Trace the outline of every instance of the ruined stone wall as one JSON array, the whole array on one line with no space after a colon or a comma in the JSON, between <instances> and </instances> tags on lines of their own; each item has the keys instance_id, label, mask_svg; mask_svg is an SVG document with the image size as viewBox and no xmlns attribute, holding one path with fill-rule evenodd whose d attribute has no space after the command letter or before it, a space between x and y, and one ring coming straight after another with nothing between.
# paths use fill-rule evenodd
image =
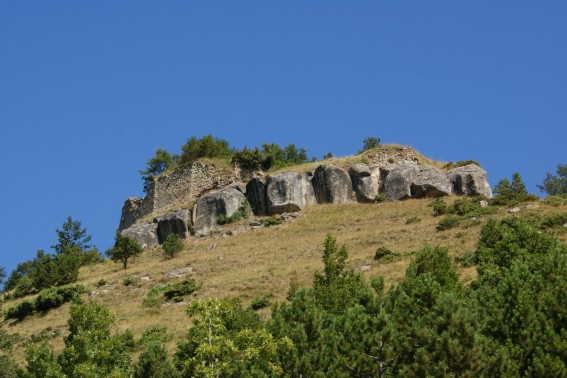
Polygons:
<instances>
[{"instance_id":1,"label":"ruined stone wall","mask_svg":"<svg viewBox=\"0 0 567 378\"><path fill-rule=\"evenodd\" d=\"M239 178L239 172L228 172L224 169L196 162L188 166L178 168L167 174L158 177L148 188L147 194L143 199L137 198L128 198L123 205L119 228L122 231L138 221L162 210L173 207L179 207L190 208L197 198L207 191L225 186L236 182Z\"/></svg>"}]
</instances>

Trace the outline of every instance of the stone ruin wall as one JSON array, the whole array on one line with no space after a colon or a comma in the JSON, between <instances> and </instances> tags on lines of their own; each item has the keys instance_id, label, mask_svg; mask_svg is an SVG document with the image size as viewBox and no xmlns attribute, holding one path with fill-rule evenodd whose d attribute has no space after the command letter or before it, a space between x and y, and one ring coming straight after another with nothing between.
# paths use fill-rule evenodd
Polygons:
<instances>
[{"instance_id":1,"label":"stone ruin wall","mask_svg":"<svg viewBox=\"0 0 567 378\"><path fill-rule=\"evenodd\" d=\"M119 230L125 229L145 218L164 209L175 207L189 207L205 192L232 184L240 178L239 172L235 171L228 174L225 169L207 165L197 162L185 167L178 168L168 174L158 177L155 182L149 186L146 196L142 199L138 198L128 198L124 204L120 221Z\"/></svg>"}]
</instances>

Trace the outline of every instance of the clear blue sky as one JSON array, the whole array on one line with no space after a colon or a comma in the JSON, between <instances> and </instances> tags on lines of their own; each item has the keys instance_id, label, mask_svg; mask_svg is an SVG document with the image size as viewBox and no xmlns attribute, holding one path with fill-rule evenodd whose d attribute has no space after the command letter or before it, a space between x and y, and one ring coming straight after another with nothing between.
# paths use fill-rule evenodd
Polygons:
<instances>
[{"instance_id":1,"label":"clear blue sky","mask_svg":"<svg viewBox=\"0 0 567 378\"><path fill-rule=\"evenodd\" d=\"M0 265L11 271L17 263L32 258L38 248L48 250L56 241L55 231L69 215L82 222L102 252L111 246L125 197L142 195L142 182L138 173L159 146L176 153L189 137L211 134L228 140L234 147L255 146L267 141L282 144L295 143L319 158L330 150L336 157L356 153L366 136L380 137L383 143L408 144L429 157L445 161L476 159L487 169L492 187L500 179L519 171L531 192L540 194L535 187L558 163L567 163L567 2L563 1L190 1L7 1L0 2L0 155L3 168L1 184Z\"/></svg>"}]
</instances>

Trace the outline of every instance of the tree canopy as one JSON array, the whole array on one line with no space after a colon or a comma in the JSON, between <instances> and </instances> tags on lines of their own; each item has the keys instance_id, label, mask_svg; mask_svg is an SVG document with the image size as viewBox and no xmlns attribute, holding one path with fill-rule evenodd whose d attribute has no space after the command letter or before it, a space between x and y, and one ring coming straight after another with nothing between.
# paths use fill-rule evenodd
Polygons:
<instances>
[{"instance_id":1,"label":"tree canopy","mask_svg":"<svg viewBox=\"0 0 567 378\"><path fill-rule=\"evenodd\" d=\"M536 185L541 191L550 195L567 195L567 164L559 164L556 169L556 175L550 174L552 173L547 173L546 177L541 185Z\"/></svg>"}]
</instances>

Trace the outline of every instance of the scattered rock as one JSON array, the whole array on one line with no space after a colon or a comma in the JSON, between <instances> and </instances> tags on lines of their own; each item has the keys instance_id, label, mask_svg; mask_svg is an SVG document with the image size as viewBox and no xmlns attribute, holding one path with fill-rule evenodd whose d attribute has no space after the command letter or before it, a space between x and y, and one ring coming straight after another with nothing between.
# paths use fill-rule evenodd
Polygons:
<instances>
[{"instance_id":1,"label":"scattered rock","mask_svg":"<svg viewBox=\"0 0 567 378\"><path fill-rule=\"evenodd\" d=\"M232 188L224 188L205 195L200 198L196 203L193 209L193 227L194 233L198 236L204 235L212 231L217 224L217 220L219 216L229 217L236 213L242 205L246 201L246 197L240 192Z\"/></svg>"},{"instance_id":2,"label":"scattered rock","mask_svg":"<svg viewBox=\"0 0 567 378\"><path fill-rule=\"evenodd\" d=\"M250 180L246 186L246 196L254 214L258 216L263 216L267 215L266 203L265 188L265 181L259 178L255 177Z\"/></svg>"},{"instance_id":3,"label":"scattered rock","mask_svg":"<svg viewBox=\"0 0 567 378\"><path fill-rule=\"evenodd\" d=\"M429 166L423 166L425 167L420 167L411 184L411 194L412 198L433 198L445 196L451 194L452 188L451 184L444 173L435 167Z\"/></svg>"},{"instance_id":4,"label":"scattered rock","mask_svg":"<svg viewBox=\"0 0 567 378\"><path fill-rule=\"evenodd\" d=\"M509 211L507 212L512 213L518 213L522 210L518 207L515 207L507 210Z\"/></svg>"},{"instance_id":5,"label":"scattered rock","mask_svg":"<svg viewBox=\"0 0 567 378\"><path fill-rule=\"evenodd\" d=\"M326 203L333 204L346 203L353 200L353 195L352 182L347 172L343 169L334 165L321 165L315 170L312 182L317 203L322 204Z\"/></svg>"},{"instance_id":6,"label":"scattered rock","mask_svg":"<svg viewBox=\"0 0 567 378\"><path fill-rule=\"evenodd\" d=\"M141 279L139 280L144 281L151 281L151 277L149 276L143 276L139 278Z\"/></svg>"},{"instance_id":7,"label":"scattered rock","mask_svg":"<svg viewBox=\"0 0 567 378\"><path fill-rule=\"evenodd\" d=\"M488 199L492 198L492 192L489 184L487 180L487 174L485 170L474 164L464 166L453 169L447 172L447 176L453 187L453 192L460 195L471 196L479 195Z\"/></svg>"},{"instance_id":8,"label":"scattered rock","mask_svg":"<svg viewBox=\"0 0 567 378\"><path fill-rule=\"evenodd\" d=\"M266 185L266 195L267 211L269 215L277 214L281 214L285 212L295 212L303 209L307 206L316 203L316 200L312 184L308 176L305 174L294 172L286 172L267 177Z\"/></svg>"},{"instance_id":9,"label":"scattered rock","mask_svg":"<svg viewBox=\"0 0 567 378\"><path fill-rule=\"evenodd\" d=\"M190 214L189 210L185 209L178 209L170 213L169 213L162 217L156 218L155 222L158 224L157 233L160 244L162 244L170 234L176 234L182 237L182 238L186 238L189 229L190 221Z\"/></svg>"},{"instance_id":10,"label":"scattered rock","mask_svg":"<svg viewBox=\"0 0 567 378\"><path fill-rule=\"evenodd\" d=\"M361 267L360 270L362 272L363 272L367 271L371 269L371 265L365 265Z\"/></svg>"},{"instance_id":11,"label":"scattered rock","mask_svg":"<svg viewBox=\"0 0 567 378\"><path fill-rule=\"evenodd\" d=\"M208 245L208 249L207 247L208 251L214 250L216 247L216 243L213 244L209 246Z\"/></svg>"},{"instance_id":12,"label":"scattered rock","mask_svg":"<svg viewBox=\"0 0 567 378\"><path fill-rule=\"evenodd\" d=\"M185 276L187 274L192 272L192 267L186 267L182 268L177 268L169 272L165 273L166 278L177 278Z\"/></svg>"},{"instance_id":13,"label":"scattered rock","mask_svg":"<svg viewBox=\"0 0 567 378\"><path fill-rule=\"evenodd\" d=\"M379 193L380 185L380 172L379 168L372 168L365 164L359 163L350 167L348 173L351 179L354 191L355 191L357 202L372 203Z\"/></svg>"},{"instance_id":14,"label":"scattered rock","mask_svg":"<svg viewBox=\"0 0 567 378\"><path fill-rule=\"evenodd\" d=\"M567 228L567 223L563 224L563 227L566 228Z\"/></svg>"},{"instance_id":15,"label":"scattered rock","mask_svg":"<svg viewBox=\"0 0 567 378\"><path fill-rule=\"evenodd\" d=\"M249 223L249 226L252 227L261 227L263 225L262 222L258 221L253 221Z\"/></svg>"},{"instance_id":16,"label":"scattered rock","mask_svg":"<svg viewBox=\"0 0 567 378\"><path fill-rule=\"evenodd\" d=\"M159 244L158 231L158 224L154 223L148 224L135 224L126 229L121 231L122 235L129 237L135 240L139 243L141 247L145 249L160 245Z\"/></svg>"},{"instance_id":17,"label":"scattered rock","mask_svg":"<svg viewBox=\"0 0 567 378\"><path fill-rule=\"evenodd\" d=\"M483 200L482 199L479 203L482 209L483 208L488 207L489 205L489 203L487 201Z\"/></svg>"}]
</instances>

